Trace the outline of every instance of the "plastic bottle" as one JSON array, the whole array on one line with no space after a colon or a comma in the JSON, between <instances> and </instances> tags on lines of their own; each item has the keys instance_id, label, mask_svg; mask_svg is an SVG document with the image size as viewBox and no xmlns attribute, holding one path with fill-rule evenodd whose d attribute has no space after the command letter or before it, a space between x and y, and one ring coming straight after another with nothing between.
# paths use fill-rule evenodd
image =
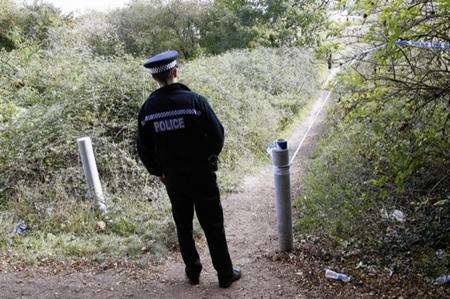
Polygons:
<instances>
[{"instance_id":1,"label":"plastic bottle","mask_svg":"<svg viewBox=\"0 0 450 299\"><path fill-rule=\"evenodd\" d=\"M434 284L439 285L440 285L450 282L450 275L443 275L435 279Z\"/></svg>"},{"instance_id":2,"label":"plastic bottle","mask_svg":"<svg viewBox=\"0 0 450 299\"><path fill-rule=\"evenodd\" d=\"M328 278L337 280L346 282L350 281L350 277L345 274L339 273L336 272L329 269L327 269L325 273L325 277Z\"/></svg>"}]
</instances>

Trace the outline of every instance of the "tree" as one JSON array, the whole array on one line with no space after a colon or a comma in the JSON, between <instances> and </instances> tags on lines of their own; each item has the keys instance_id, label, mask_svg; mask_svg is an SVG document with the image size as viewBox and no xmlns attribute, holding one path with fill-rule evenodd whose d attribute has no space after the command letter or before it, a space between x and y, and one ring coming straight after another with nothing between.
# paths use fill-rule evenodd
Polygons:
<instances>
[{"instance_id":1,"label":"tree","mask_svg":"<svg viewBox=\"0 0 450 299\"><path fill-rule=\"evenodd\" d=\"M124 42L126 51L135 55L149 55L170 48L178 49L186 59L192 58L203 52L210 54L219 54L231 49L242 48L254 48L258 46L268 46L272 47L287 46L315 46L320 43L321 31L325 24L325 10L327 2L323 0L306 1L286 0L232 0L228 1L220 0L210 2L173 0L169 1L148 1L142 0L130 3L127 7L117 10L110 15L110 21L114 26L120 39Z\"/></svg>"},{"instance_id":2,"label":"tree","mask_svg":"<svg viewBox=\"0 0 450 299\"><path fill-rule=\"evenodd\" d=\"M200 45L209 53L214 54L218 54L226 51L232 49L252 47L256 45L254 42L258 35L256 27L256 17L254 9L243 1L217 1L209 6L200 26Z\"/></svg>"},{"instance_id":3,"label":"tree","mask_svg":"<svg viewBox=\"0 0 450 299\"><path fill-rule=\"evenodd\" d=\"M16 47L17 41L18 43L17 29L15 25L16 19L20 17L19 11L15 4L10 0L0 0L0 49L5 49L9 51Z\"/></svg>"},{"instance_id":4,"label":"tree","mask_svg":"<svg viewBox=\"0 0 450 299\"><path fill-rule=\"evenodd\" d=\"M308 1L288 0L258 0L254 1L242 0L238 0L226 1L220 0L214 2L212 19L217 21L214 24L214 30L210 31L206 30L206 34L209 34L216 39L206 38L207 44L217 45L222 41L226 45L218 48L249 47L261 45L271 47L290 46L317 46L320 42L322 30L326 24L325 12L329 1L319 0ZM233 42L234 38L239 42Z\"/></svg>"},{"instance_id":5,"label":"tree","mask_svg":"<svg viewBox=\"0 0 450 299\"><path fill-rule=\"evenodd\" d=\"M64 16L60 10L51 5L41 1L35 1L31 4L20 7L10 0L0 0L0 4L2 8L0 11L0 48L4 48L7 50L11 50L17 47L22 43L27 42L35 42L44 45L46 45L50 28L51 29L70 23L72 19L70 15Z\"/></svg>"},{"instance_id":6,"label":"tree","mask_svg":"<svg viewBox=\"0 0 450 299\"><path fill-rule=\"evenodd\" d=\"M370 31L363 39L373 47L383 46L375 55L361 59L355 70L355 75L365 82L365 86L357 90L346 103L353 115L360 116L362 111L376 123L378 128L377 133L386 140L391 140L392 147L386 153L389 164L390 179L402 190L413 181L429 191L440 179L448 177L449 159L448 151L450 147L448 127L450 115L449 104L450 83L448 51L430 48L404 47L396 45L396 40L405 40L439 42L449 42L448 33L448 20L450 16L448 1L442 0L396 0L386 3L382 1L359 1L359 7L364 11Z\"/></svg>"},{"instance_id":7,"label":"tree","mask_svg":"<svg viewBox=\"0 0 450 299\"><path fill-rule=\"evenodd\" d=\"M124 44L126 52L139 56L152 55L168 49L175 49L180 51L186 59L194 57L199 50L199 25L204 9L204 5L194 1L187 1L175 0L168 3L161 1L135 1L131 3L126 7L115 11L109 16L109 20L113 25L120 39Z\"/></svg>"}]
</instances>

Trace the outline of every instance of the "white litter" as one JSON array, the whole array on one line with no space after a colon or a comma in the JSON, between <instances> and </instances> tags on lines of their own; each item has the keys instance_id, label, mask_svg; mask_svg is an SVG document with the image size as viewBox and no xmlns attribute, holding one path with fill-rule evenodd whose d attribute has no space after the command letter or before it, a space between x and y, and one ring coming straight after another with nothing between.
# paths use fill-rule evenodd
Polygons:
<instances>
[{"instance_id":1,"label":"white litter","mask_svg":"<svg viewBox=\"0 0 450 299\"><path fill-rule=\"evenodd\" d=\"M398 210L394 210L391 215L394 219L400 222L404 222L406 221L406 217L404 213L402 211Z\"/></svg>"}]
</instances>

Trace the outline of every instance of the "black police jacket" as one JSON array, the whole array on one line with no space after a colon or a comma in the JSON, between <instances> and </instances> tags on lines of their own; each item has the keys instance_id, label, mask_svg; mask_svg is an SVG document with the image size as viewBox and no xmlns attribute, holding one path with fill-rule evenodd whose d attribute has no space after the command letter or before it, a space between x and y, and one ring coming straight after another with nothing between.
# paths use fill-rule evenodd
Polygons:
<instances>
[{"instance_id":1,"label":"black police jacket","mask_svg":"<svg viewBox=\"0 0 450 299\"><path fill-rule=\"evenodd\" d=\"M185 174L207 172L211 170L211 161L219 155L223 147L224 139L224 128L204 97L191 91L186 85L175 83L160 88L152 93L143 105L138 116L138 138L137 147L140 158L150 174L157 176L173 176L181 173Z\"/></svg>"}]
</instances>

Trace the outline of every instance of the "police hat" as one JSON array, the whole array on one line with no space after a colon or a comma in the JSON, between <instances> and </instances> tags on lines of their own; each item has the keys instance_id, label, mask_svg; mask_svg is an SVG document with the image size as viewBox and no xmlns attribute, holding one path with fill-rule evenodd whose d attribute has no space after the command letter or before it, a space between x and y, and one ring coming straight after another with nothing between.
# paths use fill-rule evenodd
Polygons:
<instances>
[{"instance_id":1,"label":"police hat","mask_svg":"<svg viewBox=\"0 0 450 299\"><path fill-rule=\"evenodd\" d=\"M164 72L169 70L177 66L177 62L176 60L179 56L178 52L176 51L171 50L156 55L152 57L149 57L144 64L144 67L149 69L150 73L152 74L156 74Z\"/></svg>"}]
</instances>

